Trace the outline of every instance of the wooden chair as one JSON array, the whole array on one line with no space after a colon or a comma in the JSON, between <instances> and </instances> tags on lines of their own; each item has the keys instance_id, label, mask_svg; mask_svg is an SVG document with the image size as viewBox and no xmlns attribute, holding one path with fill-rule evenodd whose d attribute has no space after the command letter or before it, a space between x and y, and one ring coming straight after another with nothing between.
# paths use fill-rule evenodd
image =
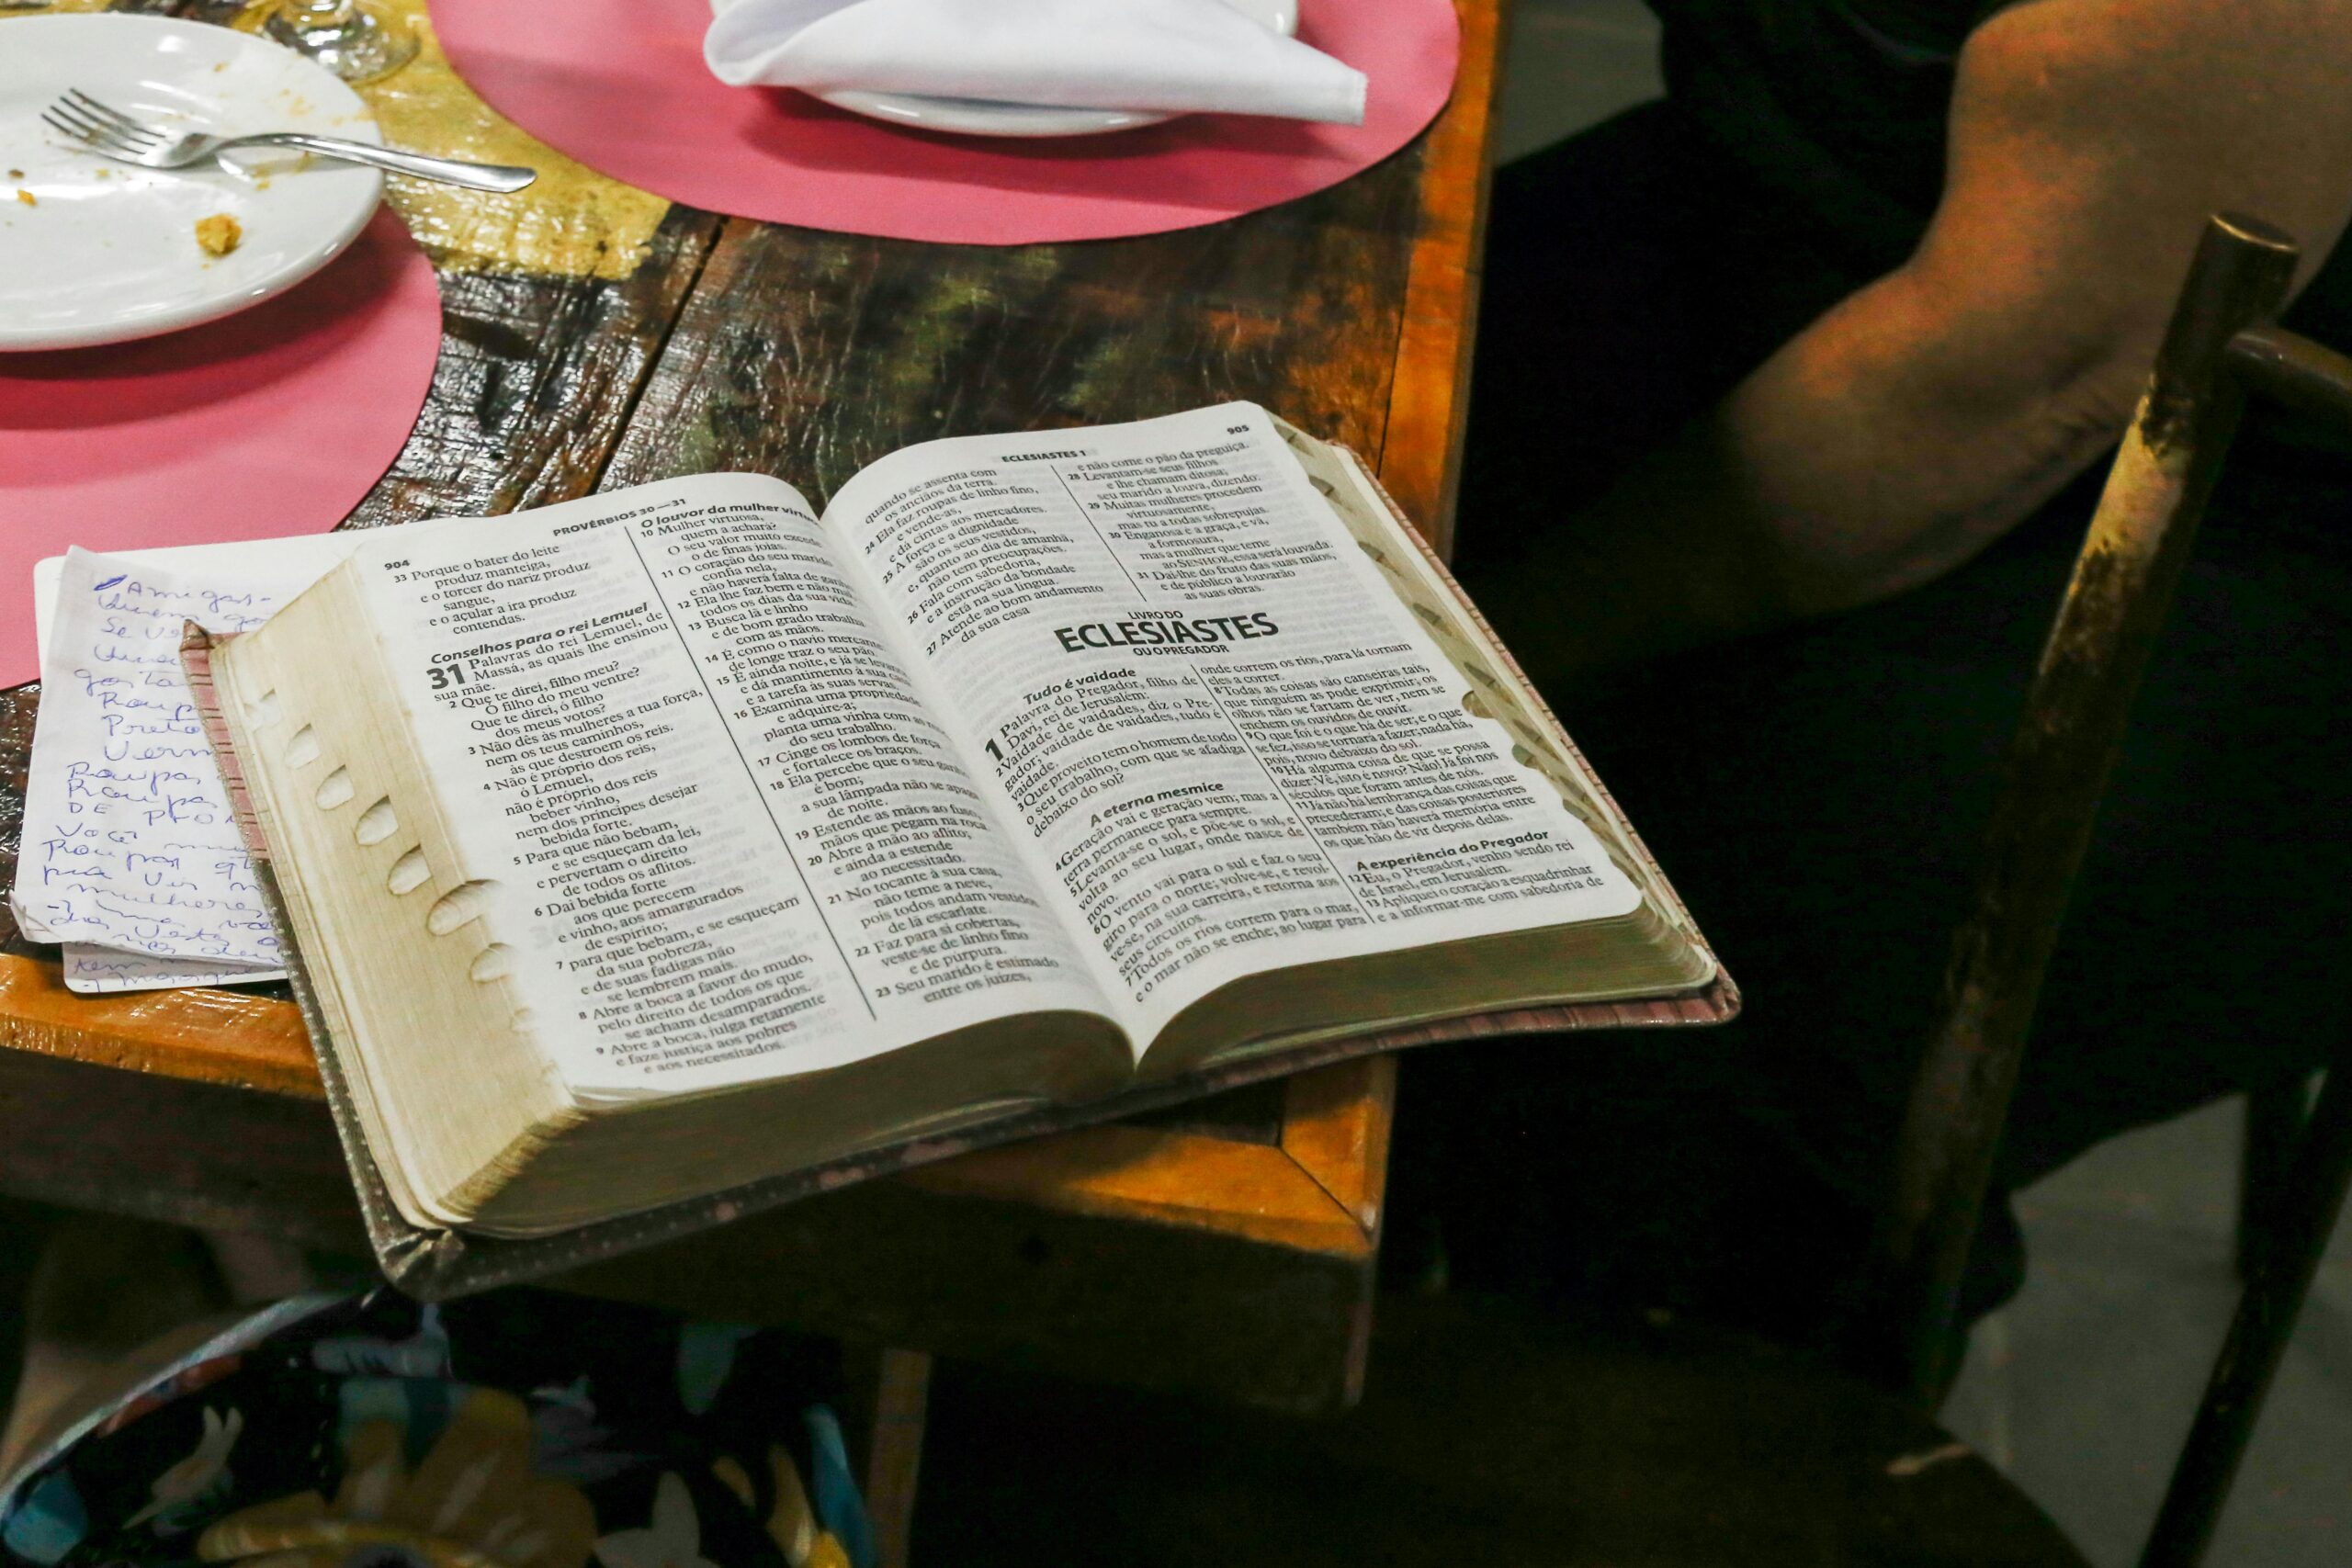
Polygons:
<instances>
[{"instance_id":1,"label":"wooden chair","mask_svg":"<svg viewBox=\"0 0 2352 1568\"><path fill-rule=\"evenodd\" d=\"M2120 452L2039 670L1994 821L1975 911L1956 937L1941 1021L1932 1038L1906 1121L1895 1190L1874 1264L1880 1299L1856 1346L1864 1359L1924 1398L1938 1398L1953 1369L1942 1364L1960 1279L2043 973L2126 717L2249 391L2257 391L2352 431L2352 360L2277 326L2300 252L2292 238L2256 220L2223 214L2210 221L2137 415ZM2249 1167L2284 1167L2283 1174L2248 1175L2257 1194L2240 1238L2241 1302L2141 1561L2144 1568L2187 1568L2201 1560L2352 1178L2352 1072L2335 1070L2300 1133L2285 1133L2296 1106L2271 1094L2250 1100ZM2352 1044L2339 1044L2336 1066L2352 1066ZM2290 1142L2290 1160L2260 1152Z\"/></svg>"},{"instance_id":2,"label":"wooden chair","mask_svg":"<svg viewBox=\"0 0 2352 1568\"><path fill-rule=\"evenodd\" d=\"M2302 1116L2302 1085L2251 1095L2238 1254L2245 1288L2142 1559L2143 1568L2186 1568L2202 1560L2261 1408L2352 1181L2352 1037L2340 1038L2316 1105ZM2170 369L2178 410L2176 465L2182 477L2169 491L2153 490L2169 533L2191 535L2248 391L2257 392L2352 433L2352 359L2275 325L2298 254L2292 239L2249 219L2214 219L2159 365L2150 400L2165 391Z\"/></svg>"},{"instance_id":3,"label":"wooden chair","mask_svg":"<svg viewBox=\"0 0 2352 1568\"><path fill-rule=\"evenodd\" d=\"M1872 1311L1858 1324L1854 1349L1868 1365L1922 1398L1937 1395L1951 1370L1939 1365L1962 1269L2041 982L2132 702L2250 388L2352 425L2352 362L2275 326L2299 254L2292 239L2256 220L2222 215L2210 221L2134 423L2118 456L2037 673L1996 803L1973 912L1956 934L1943 1003L1907 1115L1895 1186L1873 1261ZM2257 1121L2279 1121L2278 1097L2266 1095ZM2265 1226L2285 1244L2295 1226L2275 1218ZM2249 1265L2269 1247L2241 1244ZM2279 1134L2267 1126L2261 1140L2275 1147Z\"/></svg>"},{"instance_id":4,"label":"wooden chair","mask_svg":"<svg viewBox=\"0 0 2352 1568\"><path fill-rule=\"evenodd\" d=\"M2038 1508L1929 1419L1954 1374L1956 1297L2043 976L2125 723L2248 387L2352 421L2352 364L2273 326L2297 260L2294 242L2262 224L2223 216L2205 234L2133 426L2126 436L2042 654L1996 801L1972 909L1955 933L1942 1002L1914 1087L1878 1236L1835 1335L1842 1365L1804 1360L1665 1323L1615 1336L1570 1331L1493 1303L1384 1300L1363 1408L1320 1427L1207 1416L960 1371L941 1388L923 1529L944 1561L1033 1561L1044 1539L1102 1562L1651 1563L2078 1563L2083 1560ZM2150 1568L2193 1564L2203 1549L2352 1171L2352 1071L2332 1073L2267 1224L2239 1314L2147 1551Z\"/></svg>"}]
</instances>

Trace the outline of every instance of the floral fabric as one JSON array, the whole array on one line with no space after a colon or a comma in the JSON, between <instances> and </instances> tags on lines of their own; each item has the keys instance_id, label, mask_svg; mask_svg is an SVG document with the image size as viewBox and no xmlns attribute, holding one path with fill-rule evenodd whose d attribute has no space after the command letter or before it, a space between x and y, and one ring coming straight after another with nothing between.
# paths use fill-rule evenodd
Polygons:
<instances>
[{"instance_id":1,"label":"floral fabric","mask_svg":"<svg viewBox=\"0 0 2352 1568\"><path fill-rule=\"evenodd\" d=\"M874 1540L831 1409L840 1367L829 1347L780 1335L537 1292L510 1291L443 1306L421 1305L391 1292L284 1303L203 1347L135 1395L92 1417L0 1485L0 1563L8 1568L230 1565L271 1568L874 1568Z\"/></svg>"}]
</instances>

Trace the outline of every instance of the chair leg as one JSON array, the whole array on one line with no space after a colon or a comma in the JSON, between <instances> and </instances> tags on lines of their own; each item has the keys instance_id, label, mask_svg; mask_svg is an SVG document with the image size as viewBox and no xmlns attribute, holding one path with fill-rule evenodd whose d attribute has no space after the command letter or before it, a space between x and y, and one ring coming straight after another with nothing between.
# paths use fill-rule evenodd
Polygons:
<instances>
[{"instance_id":1,"label":"chair leg","mask_svg":"<svg viewBox=\"0 0 2352 1568\"><path fill-rule=\"evenodd\" d=\"M932 1359L928 1354L900 1349L883 1349L874 1362L872 1377L874 1405L865 1481L866 1504L875 1527L880 1568L906 1568L924 1434Z\"/></svg>"},{"instance_id":2,"label":"chair leg","mask_svg":"<svg viewBox=\"0 0 2352 1568\"><path fill-rule=\"evenodd\" d=\"M2278 1206L2309 1102L2306 1081L2299 1078L2252 1090L2245 1100L2234 1252L2236 1270L2241 1282L2251 1283L2261 1251L2276 1237Z\"/></svg>"},{"instance_id":3,"label":"chair leg","mask_svg":"<svg viewBox=\"0 0 2352 1568\"><path fill-rule=\"evenodd\" d=\"M2142 1557L2140 1568L2195 1568L2209 1546L2271 1382L2352 1182L2352 1055L2331 1070L2298 1148L2232 1325Z\"/></svg>"}]
</instances>

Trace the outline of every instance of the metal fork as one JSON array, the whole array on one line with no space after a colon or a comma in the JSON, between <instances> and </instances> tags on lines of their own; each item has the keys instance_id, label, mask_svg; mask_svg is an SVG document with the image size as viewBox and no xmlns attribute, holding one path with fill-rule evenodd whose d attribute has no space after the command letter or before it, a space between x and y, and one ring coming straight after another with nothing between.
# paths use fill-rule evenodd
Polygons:
<instances>
[{"instance_id":1,"label":"metal fork","mask_svg":"<svg viewBox=\"0 0 2352 1568\"><path fill-rule=\"evenodd\" d=\"M155 169L182 169L214 159L222 152L243 148L290 148L424 179L501 194L519 191L535 181L538 172L528 167L475 164L408 152L363 142L299 132L283 132L229 137L174 130L145 124L76 90L70 90L41 114L44 122L68 138L126 163Z\"/></svg>"}]
</instances>

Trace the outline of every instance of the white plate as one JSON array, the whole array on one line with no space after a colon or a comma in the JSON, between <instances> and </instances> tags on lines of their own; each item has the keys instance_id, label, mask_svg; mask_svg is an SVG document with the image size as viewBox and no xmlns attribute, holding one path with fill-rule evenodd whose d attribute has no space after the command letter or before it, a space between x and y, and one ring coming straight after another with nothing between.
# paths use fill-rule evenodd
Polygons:
<instances>
[{"instance_id":1,"label":"white plate","mask_svg":"<svg viewBox=\"0 0 2352 1568\"><path fill-rule=\"evenodd\" d=\"M833 106L878 119L931 130L985 136L1023 138L1097 134L1159 123L1175 117L1170 114L1034 106L982 100L854 90L841 90L815 95ZM1235 9L1287 37L1295 35L1298 22L1298 0L1226 0Z\"/></svg>"},{"instance_id":2,"label":"white plate","mask_svg":"<svg viewBox=\"0 0 2352 1568\"><path fill-rule=\"evenodd\" d=\"M220 134L298 129L377 142L381 140L364 101L328 72L277 44L218 27L149 17L69 14L0 19L0 350L53 349L141 338L230 314L292 287L336 255L366 224L380 198L381 175L355 165L254 161L243 175L212 164L176 173L140 169L78 150L40 122L40 114L70 86L143 120ZM193 235L198 220L226 212L242 225L243 242L224 258L207 254Z\"/></svg>"}]
</instances>

